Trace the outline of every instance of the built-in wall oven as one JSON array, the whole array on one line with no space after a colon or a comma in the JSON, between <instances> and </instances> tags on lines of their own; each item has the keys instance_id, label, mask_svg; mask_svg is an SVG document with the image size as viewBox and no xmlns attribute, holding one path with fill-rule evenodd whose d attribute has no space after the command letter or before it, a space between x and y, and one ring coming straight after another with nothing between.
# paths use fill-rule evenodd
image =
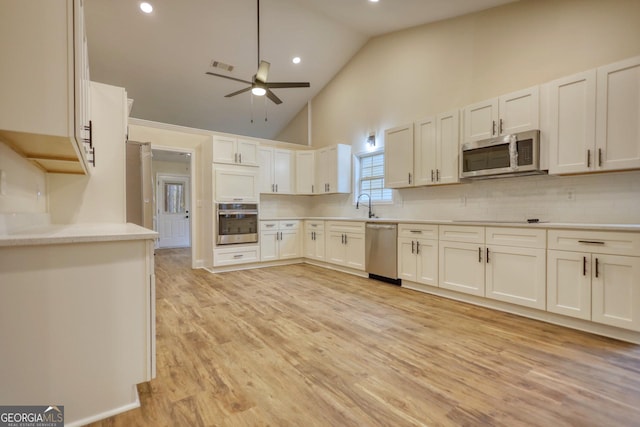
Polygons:
<instances>
[{"instance_id":1,"label":"built-in wall oven","mask_svg":"<svg viewBox=\"0 0 640 427\"><path fill-rule=\"evenodd\" d=\"M258 204L228 203L220 203L216 205L217 217L217 244L220 245L244 243L253 243L258 242Z\"/></svg>"}]
</instances>

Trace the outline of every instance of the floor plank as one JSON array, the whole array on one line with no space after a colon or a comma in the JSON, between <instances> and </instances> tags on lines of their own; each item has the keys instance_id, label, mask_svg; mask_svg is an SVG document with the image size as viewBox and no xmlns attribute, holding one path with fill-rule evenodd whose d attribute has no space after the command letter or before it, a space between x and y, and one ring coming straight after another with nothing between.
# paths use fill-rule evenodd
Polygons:
<instances>
[{"instance_id":1,"label":"floor plank","mask_svg":"<svg viewBox=\"0 0 640 427\"><path fill-rule=\"evenodd\" d=\"M159 250L156 257L158 378L139 388L142 407L91 425L95 426L461 426L627 426L640 425L640 347L601 337L405 289L309 265L298 265L216 274L190 269L189 250Z\"/></svg>"}]
</instances>

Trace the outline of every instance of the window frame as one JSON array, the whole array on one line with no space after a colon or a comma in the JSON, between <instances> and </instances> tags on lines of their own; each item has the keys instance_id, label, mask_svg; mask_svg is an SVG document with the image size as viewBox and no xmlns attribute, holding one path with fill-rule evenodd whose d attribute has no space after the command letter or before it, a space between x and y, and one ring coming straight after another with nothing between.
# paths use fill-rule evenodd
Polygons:
<instances>
[{"instance_id":1,"label":"window frame","mask_svg":"<svg viewBox=\"0 0 640 427\"><path fill-rule=\"evenodd\" d=\"M358 153L354 157L354 190L353 205L356 205L358 197L360 196L361 192L362 173L361 168L362 159L366 157L370 157L379 155L383 155L383 160L386 161L385 153L383 148L380 149ZM391 196L390 200L372 200L371 205L390 205L394 204L395 190L382 187L391 191ZM369 203L367 199L365 203ZM384 175L382 177L384 181Z\"/></svg>"}]
</instances>

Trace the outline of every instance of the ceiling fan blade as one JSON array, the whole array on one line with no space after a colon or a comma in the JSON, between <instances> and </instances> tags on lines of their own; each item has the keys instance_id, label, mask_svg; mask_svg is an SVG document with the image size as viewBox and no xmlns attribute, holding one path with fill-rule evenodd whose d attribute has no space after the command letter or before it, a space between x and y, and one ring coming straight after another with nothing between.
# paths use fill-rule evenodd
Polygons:
<instances>
[{"instance_id":1,"label":"ceiling fan blade","mask_svg":"<svg viewBox=\"0 0 640 427\"><path fill-rule=\"evenodd\" d=\"M259 67L257 73L255 77L256 80L262 82L262 83L266 83L269 70L270 66L270 63L266 61L260 61Z\"/></svg>"},{"instance_id":2,"label":"ceiling fan blade","mask_svg":"<svg viewBox=\"0 0 640 427\"><path fill-rule=\"evenodd\" d=\"M270 100L276 104L281 104L282 102L271 90L267 89L266 95Z\"/></svg>"},{"instance_id":3,"label":"ceiling fan blade","mask_svg":"<svg viewBox=\"0 0 640 427\"><path fill-rule=\"evenodd\" d=\"M310 83L308 82L268 82L264 85L269 88L303 88L310 87Z\"/></svg>"},{"instance_id":4,"label":"ceiling fan blade","mask_svg":"<svg viewBox=\"0 0 640 427\"><path fill-rule=\"evenodd\" d=\"M227 95L224 96L226 97L232 97L248 91L251 90L251 87L247 87L247 88L242 89L235 92L231 93Z\"/></svg>"},{"instance_id":5,"label":"ceiling fan blade","mask_svg":"<svg viewBox=\"0 0 640 427\"><path fill-rule=\"evenodd\" d=\"M205 74L216 76L232 80L248 84L252 84L252 82L224 75L211 72L206 72Z\"/></svg>"}]
</instances>

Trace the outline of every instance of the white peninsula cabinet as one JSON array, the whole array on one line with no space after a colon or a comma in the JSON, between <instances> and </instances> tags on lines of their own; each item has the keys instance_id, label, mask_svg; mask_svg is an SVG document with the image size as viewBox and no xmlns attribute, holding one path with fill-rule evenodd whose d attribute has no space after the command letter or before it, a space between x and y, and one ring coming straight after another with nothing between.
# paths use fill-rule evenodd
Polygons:
<instances>
[{"instance_id":1,"label":"white peninsula cabinet","mask_svg":"<svg viewBox=\"0 0 640 427\"><path fill-rule=\"evenodd\" d=\"M398 274L400 279L433 286L437 286L438 282L438 225L410 224L398 224Z\"/></svg>"},{"instance_id":2,"label":"white peninsula cabinet","mask_svg":"<svg viewBox=\"0 0 640 427\"><path fill-rule=\"evenodd\" d=\"M259 185L260 193L267 193L290 194L295 193L295 153L293 150L262 146L258 148L259 178Z\"/></svg>"},{"instance_id":3,"label":"white peninsula cabinet","mask_svg":"<svg viewBox=\"0 0 640 427\"><path fill-rule=\"evenodd\" d=\"M539 129L540 104L539 99L539 86L533 87L467 106L464 110L463 143L476 141L524 131Z\"/></svg>"},{"instance_id":4,"label":"white peninsula cabinet","mask_svg":"<svg viewBox=\"0 0 640 427\"><path fill-rule=\"evenodd\" d=\"M300 224L300 220L281 220L277 221L260 221L260 251L261 261L269 261L298 258L302 256L299 228Z\"/></svg>"},{"instance_id":5,"label":"white peninsula cabinet","mask_svg":"<svg viewBox=\"0 0 640 427\"><path fill-rule=\"evenodd\" d=\"M640 113L640 56L550 82L546 86L549 96L549 173L554 174L569 174L636 169L640 168L640 129L637 124Z\"/></svg>"},{"instance_id":6,"label":"white peninsula cabinet","mask_svg":"<svg viewBox=\"0 0 640 427\"><path fill-rule=\"evenodd\" d=\"M82 0L49 0L44 2L30 1L0 1L0 51L2 55L2 76L0 84L0 136L10 145L27 158L49 172L79 174L90 173L87 156L91 158L88 140L90 136L89 85L88 63Z\"/></svg>"},{"instance_id":7,"label":"white peninsula cabinet","mask_svg":"<svg viewBox=\"0 0 640 427\"><path fill-rule=\"evenodd\" d=\"M342 266L361 271L365 270L365 222L340 221L326 221L326 262Z\"/></svg>"},{"instance_id":8,"label":"white peninsula cabinet","mask_svg":"<svg viewBox=\"0 0 640 427\"><path fill-rule=\"evenodd\" d=\"M325 221L307 220L304 223L304 257L310 260L319 261L325 261L326 258L325 253Z\"/></svg>"},{"instance_id":9,"label":"white peninsula cabinet","mask_svg":"<svg viewBox=\"0 0 640 427\"><path fill-rule=\"evenodd\" d=\"M249 166L258 166L258 142L236 138L232 136L225 136L215 135L213 138L213 159L214 163L219 163L240 165Z\"/></svg>"},{"instance_id":10,"label":"white peninsula cabinet","mask_svg":"<svg viewBox=\"0 0 640 427\"><path fill-rule=\"evenodd\" d=\"M573 230L548 230L548 245L547 310L552 312L640 332L640 234Z\"/></svg>"}]
</instances>

